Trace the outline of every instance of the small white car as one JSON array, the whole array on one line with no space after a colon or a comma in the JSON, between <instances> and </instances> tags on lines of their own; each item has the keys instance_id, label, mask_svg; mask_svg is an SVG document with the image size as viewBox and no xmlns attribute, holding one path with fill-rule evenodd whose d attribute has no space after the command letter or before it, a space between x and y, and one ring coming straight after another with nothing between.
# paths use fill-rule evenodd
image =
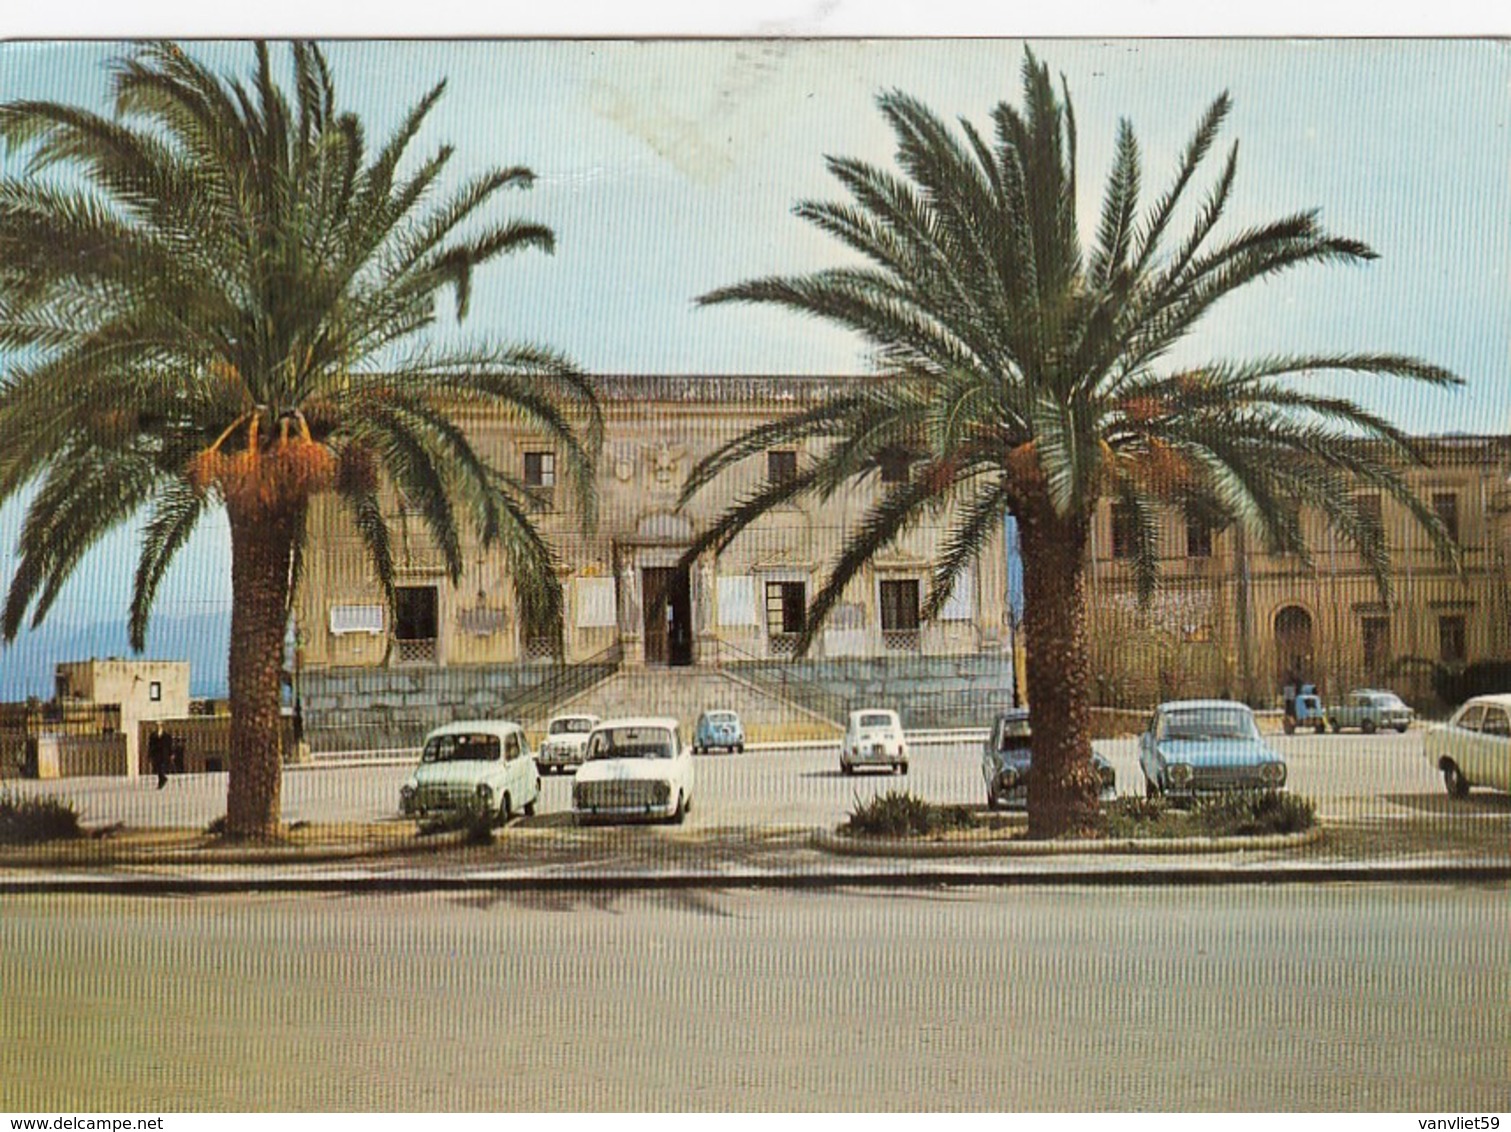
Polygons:
<instances>
[{"instance_id":1,"label":"small white car","mask_svg":"<svg viewBox=\"0 0 1511 1132\"><path fill-rule=\"evenodd\" d=\"M1461 706L1446 724L1430 727L1423 738L1424 753L1432 765L1442 773L1447 792L1454 798L1467 797L1471 786L1483 786L1511 793L1511 694L1475 696Z\"/></svg>"},{"instance_id":2,"label":"small white car","mask_svg":"<svg viewBox=\"0 0 1511 1132\"><path fill-rule=\"evenodd\" d=\"M420 819L474 807L496 814L499 823L507 821L518 811L533 815L540 795L540 778L523 729L514 722L471 720L454 722L432 730L425 738L420 764L400 789L400 813Z\"/></svg>"},{"instance_id":3,"label":"small white car","mask_svg":"<svg viewBox=\"0 0 1511 1132\"><path fill-rule=\"evenodd\" d=\"M840 755L840 769L843 774L853 774L858 767L882 766L904 775L908 773L908 751L897 712L889 709L867 709L850 712Z\"/></svg>"},{"instance_id":4,"label":"small white car","mask_svg":"<svg viewBox=\"0 0 1511 1132\"><path fill-rule=\"evenodd\" d=\"M599 716L588 714L564 714L553 717L548 724L546 734L537 750L535 758L538 769L543 773L561 773L564 769L580 767L589 734L600 721Z\"/></svg>"},{"instance_id":5,"label":"small white car","mask_svg":"<svg viewBox=\"0 0 1511 1132\"><path fill-rule=\"evenodd\" d=\"M580 825L595 820L636 819L666 819L680 824L693 803L693 762L690 747L683 742L678 721L672 718L636 717L601 721L588 736L584 758L573 785L572 799L574 818Z\"/></svg>"}]
</instances>

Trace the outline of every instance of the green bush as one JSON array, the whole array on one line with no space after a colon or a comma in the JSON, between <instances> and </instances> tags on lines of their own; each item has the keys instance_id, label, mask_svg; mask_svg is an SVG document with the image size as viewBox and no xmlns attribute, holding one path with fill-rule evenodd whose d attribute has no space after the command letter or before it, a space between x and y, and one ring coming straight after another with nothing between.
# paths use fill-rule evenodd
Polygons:
<instances>
[{"instance_id":1,"label":"green bush","mask_svg":"<svg viewBox=\"0 0 1511 1132\"><path fill-rule=\"evenodd\" d=\"M1208 836L1237 836L1298 833L1311 828L1315 823L1315 808L1311 800L1293 794L1270 790L1266 791L1240 791L1198 798L1191 808L1191 820Z\"/></svg>"},{"instance_id":2,"label":"green bush","mask_svg":"<svg viewBox=\"0 0 1511 1132\"><path fill-rule=\"evenodd\" d=\"M862 802L858 796L845 828L851 832L882 836L925 835L952 829L970 828L975 821L969 808L962 805L936 806L909 792L894 790Z\"/></svg>"},{"instance_id":3,"label":"green bush","mask_svg":"<svg viewBox=\"0 0 1511 1132\"><path fill-rule=\"evenodd\" d=\"M8 792L0 792L0 844L29 844L55 840L72 839L84 836L79 824L79 816L71 803L52 798L27 798Z\"/></svg>"}]
</instances>

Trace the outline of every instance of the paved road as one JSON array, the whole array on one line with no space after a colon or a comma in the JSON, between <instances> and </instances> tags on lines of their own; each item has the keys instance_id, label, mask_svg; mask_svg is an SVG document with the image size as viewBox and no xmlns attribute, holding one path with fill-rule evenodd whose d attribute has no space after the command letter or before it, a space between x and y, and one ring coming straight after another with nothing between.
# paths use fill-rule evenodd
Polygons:
<instances>
[{"instance_id":1,"label":"paved road","mask_svg":"<svg viewBox=\"0 0 1511 1132\"><path fill-rule=\"evenodd\" d=\"M686 892L583 896L0 897L0 1111L653 1109L1353 1110L1463 1113L1507 1110L1506 1050L1511 1048L1511 893L1505 888L1322 887L1143 890Z\"/></svg>"},{"instance_id":2,"label":"paved road","mask_svg":"<svg viewBox=\"0 0 1511 1132\"><path fill-rule=\"evenodd\" d=\"M714 827L786 824L821 826L838 824L860 798L895 788L907 788L933 801L980 804L983 800L977 744L957 743L943 746L915 744L907 778L874 772L847 777L838 772L837 749L794 748L698 757L693 823ZM1440 781L1421 755L1421 732L1402 734L1273 737L1272 742L1290 761L1290 789L1316 799L1323 817L1399 817L1446 810L1450 805ZM225 775L181 775L159 792L153 780L85 779L17 784L22 790L73 797L90 823L124 822L132 826L202 827L224 812ZM289 770L283 783L285 819L319 822L372 821L395 815L399 787L410 771L408 765ZM1133 739L1097 743L1116 768L1120 792L1142 789ZM545 778L540 818L570 810L570 777ZM1497 795L1488 805L1493 814L1511 815L1511 799Z\"/></svg>"}]
</instances>

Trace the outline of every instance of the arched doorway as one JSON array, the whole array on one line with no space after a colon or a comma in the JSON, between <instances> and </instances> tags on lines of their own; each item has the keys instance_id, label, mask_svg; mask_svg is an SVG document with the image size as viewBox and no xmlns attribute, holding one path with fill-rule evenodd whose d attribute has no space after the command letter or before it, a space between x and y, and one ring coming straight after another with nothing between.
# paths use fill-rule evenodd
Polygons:
<instances>
[{"instance_id":1,"label":"arched doorway","mask_svg":"<svg viewBox=\"0 0 1511 1132\"><path fill-rule=\"evenodd\" d=\"M1282 608L1275 614L1274 627L1277 684L1282 687L1288 684L1315 683L1313 632L1312 616L1300 606L1292 605Z\"/></svg>"}]
</instances>

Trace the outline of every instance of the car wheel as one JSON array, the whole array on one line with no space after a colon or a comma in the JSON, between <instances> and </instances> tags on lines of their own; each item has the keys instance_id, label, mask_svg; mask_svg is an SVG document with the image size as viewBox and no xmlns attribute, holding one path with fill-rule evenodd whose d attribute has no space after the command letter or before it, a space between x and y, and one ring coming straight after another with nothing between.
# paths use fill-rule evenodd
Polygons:
<instances>
[{"instance_id":1,"label":"car wheel","mask_svg":"<svg viewBox=\"0 0 1511 1132\"><path fill-rule=\"evenodd\" d=\"M1376 726L1373 720L1365 719L1361 725L1362 732L1366 735L1370 735L1375 732Z\"/></svg>"},{"instance_id":2,"label":"car wheel","mask_svg":"<svg viewBox=\"0 0 1511 1132\"><path fill-rule=\"evenodd\" d=\"M1340 731L1340 725L1335 720L1330 724L1332 732L1336 734Z\"/></svg>"},{"instance_id":3,"label":"car wheel","mask_svg":"<svg viewBox=\"0 0 1511 1132\"><path fill-rule=\"evenodd\" d=\"M897 769L899 774L906 776L909 772L909 767L908 763L905 762L898 764Z\"/></svg>"},{"instance_id":4,"label":"car wheel","mask_svg":"<svg viewBox=\"0 0 1511 1132\"><path fill-rule=\"evenodd\" d=\"M1316 734L1321 735L1327 733L1327 726L1325 722L1320 722L1316 725L1315 730Z\"/></svg>"},{"instance_id":5,"label":"car wheel","mask_svg":"<svg viewBox=\"0 0 1511 1132\"><path fill-rule=\"evenodd\" d=\"M745 747L743 743L736 745L735 750L735 754L744 754Z\"/></svg>"},{"instance_id":6,"label":"car wheel","mask_svg":"<svg viewBox=\"0 0 1511 1132\"><path fill-rule=\"evenodd\" d=\"M524 815L529 816L534 816L537 810L538 792L537 799L531 801L525 804L522 808Z\"/></svg>"},{"instance_id":7,"label":"car wheel","mask_svg":"<svg viewBox=\"0 0 1511 1132\"><path fill-rule=\"evenodd\" d=\"M677 799L676 807L672 815L671 820L674 824L682 824L686 816L687 808L682 794L679 792Z\"/></svg>"},{"instance_id":8,"label":"car wheel","mask_svg":"<svg viewBox=\"0 0 1511 1132\"><path fill-rule=\"evenodd\" d=\"M841 773L845 775L853 775L853 767L849 764L843 761L839 763Z\"/></svg>"},{"instance_id":9,"label":"car wheel","mask_svg":"<svg viewBox=\"0 0 1511 1132\"><path fill-rule=\"evenodd\" d=\"M1156 782L1155 782L1146 775L1144 780L1145 782L1145 796L1148 798L1154 798L1158 797L1163 793Z\"/></svg>"},{"instance_id":10,"label":"car wheel","mask_svg":"<svg viewBox=\"0 0 1511 1132\"><path fill-rule=\"evenodd\" d=\"M1296 725L1294 720L1288 718L1283 721L1283 729L1285 734L1290 735L1294 733Z\"/></svg>"},{"instance_id":11,"label":"car wheel","mask_svg":"<svg viewBox=\"0 0 1511 1132\"><path fill-rule=\"evenodd\" d=\"M1405 724L1396 725L1395 729L1398 733L1403 734L1407 731L1409 725Z\"/></svg>"},{"instance_id":12,"label":"car wheel","mask_svg":"<svg viewBox=\"0 0 1511 1132\"><path fill-rule=\"evenodd\" d=\"M506 791L503 796L500 806L499 813L499 818L501 823L506 823L512 818L513 814L512 799L510 794Z\"/></svg>"},{"instance_id":13,"label":"car wheel","mask_svg":"<svg viewBox=\"0 0 1511 1132\"><path fill-rule=\"evenodd\" d=\"M995 790L989 787L987 791L987 806L989 810L995 811L999 809L1000 805L1000 800Z\"/></svg>"},{"instance_id":14,"label":"car wheel","mask_svg":"<svg viewBox=\"0 0 1511 1132\"><path fill-rule=\"evenodd\" d=\"M1451 797L1461 799L1468 796L1471 784L1454 763L1448 762L1443 768L1443 775L1446 791Z\"/></svg>"}]
</instances>

